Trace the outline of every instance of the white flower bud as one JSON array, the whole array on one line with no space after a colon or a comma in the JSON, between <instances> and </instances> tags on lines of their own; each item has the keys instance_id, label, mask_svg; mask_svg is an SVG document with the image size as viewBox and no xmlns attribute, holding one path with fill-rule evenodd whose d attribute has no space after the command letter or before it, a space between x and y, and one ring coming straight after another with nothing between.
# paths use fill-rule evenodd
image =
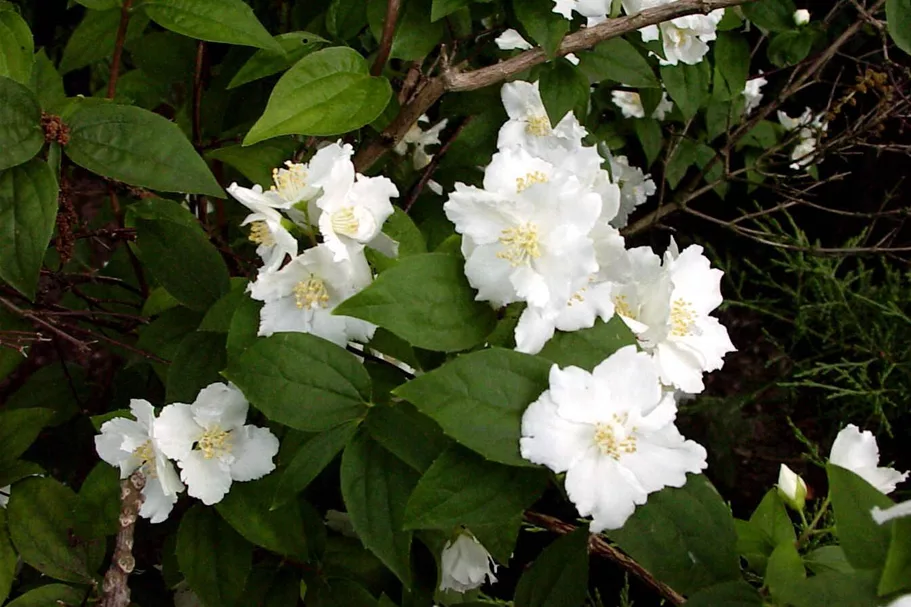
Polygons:
<instances>
[{"instance_id":1,"label":"white flower bud","mask_svg":"<svg viewBox=\"0 0 911 607\"><path fill-rule=\"evenodd\" d=\"M456 540L447 542L441 554L441 566L442 570L440 590L451 589L461 593L478 588L484 583L485 578L492 583L498 581L494 575L496 566L487 550L473 536L463 533Z\"/></svg>"},{"instance_id":2,"label":"white flower bud","mask_svg":"<svg viewBox=\"0 0 911 607\"><path fill-rule=\"evenodd\" d=\"M793 17L794 21L797 26L803 26L810 22L810 12L805 9L800 9L794 12Z\"/></svg>"},{"instance_id":3,"label":"white flower bud","mask_svg":"<svg viewBox=\"0 0 911 607\"><path fill-rule=\"evenodd\" d=\"M791 470L788 466L781 463L777 487L779 494L788 506L799 512L804 509L807 492L807 487L802 478Z\"/></svg>"}]
</instances>

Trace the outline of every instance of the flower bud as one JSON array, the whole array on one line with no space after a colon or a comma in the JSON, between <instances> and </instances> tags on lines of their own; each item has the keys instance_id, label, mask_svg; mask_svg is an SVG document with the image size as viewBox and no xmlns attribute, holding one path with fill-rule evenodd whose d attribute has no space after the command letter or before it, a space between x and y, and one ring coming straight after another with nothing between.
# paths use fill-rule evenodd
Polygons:
<instances>
[{"instance_id":1,"label":"flower bud","mask_svg":"<svg viewBox=\"0 0 911 607\"><path fill-rule=\"evenodd\" d=\"M805 9L800 9L794 12L793 17L794 21L797 26L803 26L810 22L810 12Z\"/></svg>"},{"instance_id":2,"label":"flower bud","mask_svg":"<svg viewBox=\"0 0 911 607\"><path fill-rule=\"evenodd\" d=\"M803 479L787 466L781 463L777 487L779 495L789 507L799 512L803 511L807 494L807 487Z\"/></svg>"}]
</instances>

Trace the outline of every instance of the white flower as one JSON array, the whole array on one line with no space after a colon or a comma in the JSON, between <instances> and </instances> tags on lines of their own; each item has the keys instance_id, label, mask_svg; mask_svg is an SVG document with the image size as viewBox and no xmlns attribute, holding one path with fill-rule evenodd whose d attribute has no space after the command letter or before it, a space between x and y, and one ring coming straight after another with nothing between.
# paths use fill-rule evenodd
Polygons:
<instances>
[{"instance_id":1,"label":"white flower","mask_svg":"<svg viewBox=\"0 0 911 607\"><path fill-rule=\"evenodd\" d=\"M273 168L273 184L266 194L272 199L274 208L288 209L300 202L308 201L318 195L320 188L312 183L319 175L312 174L308 165L286 161L285 168Z\"/></svg>"},{"instance_id":2,"label":"white flower","mask_svg":"<svg viewBox=\"0 0 911 607\"><path fill-rule=\"evenodd\" d=\"M465 533L461 533L455 541L448 541L441 552L441 581L440 590L444 591L450 589L462 593L478 588L486 581L494 584L497 580L494 575L497 567L489 553L474 537Z\"/></svg>"},{"instance_id":3,"label":"white flower","mask_svg":"<svg viewBox=\"0 0 911 607\"><path fill-rule=\"evenodd\" d=\"M899 518L911 516L911 500L907 500L884 509L878 507L874 507L871 512L872 516L877 523L882 525L888 522Z\"/></svg>"},{"instance_id":4,"label":"white flower","mask_svg":"<svg viewBox=\"0 0 911 607\"><path fill-rule=\"evenodd\" d=\"M554 5L553 12L562 15L565 19L572 20L572 11L576 12L587 19L587 26L591 27L605 20L610 11L611 4L611 0L554 0Z\"/></svg>"},{"instance_id":5,"label":"white flower","mask_svg":"<svg viewBox=\"0 0 911 607\"><path fill-rule=\"evenodd\" d=\"M690 393L700 393L704 388L702 373L722 368L724 354L735 350L725 328L710 313L721 304L720 280L723 273L717 269L712 269L700 246L692 245L679 254L673 240L664 257L664 265L648 246L629 250L624 277L614 291L614 301L617 313L637 336L641 347L655 357L663 383Z\"/></svg>"},{"instance_id":6,"label":"white flower","mask_svg":"<svg viewBox=\"0 0 911 607\"><path fill-rule=\"evenodd\" d=\"M787 131L798 130L798 136L797 143L791 153L791 158L793 162L789 167L795 170L808 166L814 162L814 157L817 145L817 139L820 134L827 131L829 125L822 120L824 114L819 114L814 116L810 108L806 108L802 115L793 119L780 109L777 114L780 122Z\"/></svg>"},{"instance_id":7,"label":"white flower","mask_svg":"<svg viewBox=\"0 0 911 607\"><path fill-rule=\"evenodd\" d=\"M602 204L599 195L586 189L575 176L531 155L522 148L498 151L486 170L482 189L457 183L444 206L444 212L462 236L462 251L466 259L465 272L471 285L478 290L477 299L491 302L498 306L525 300L531 305L546 307L568 301L574 292L576 281L598 270L593 241L587 236L601 214Z\"/></svg>"},{"instance_id":8,"label":"white flower","mask_svg":"<svg viewBox=\"0 0 911 607\"><path fill-rule=\"evenodd\" d=\"M793 17L794 22L798 27L803 26L810 22L810 12L805 9L799 9L794 12Z\"/></svg>"},{"instance_id":9,"label":"white flower","mask_svg":"<svg viewBox=\"0 0 911 607\"><path fill-rule=\"evenodd\" d=\"M631 91L624 91L616 90L611 93L613 102L621 111L622 115L627 118L645 118L645 110L638 92ZM668 112L673 109L673 104L668 97L666 92L663 92L661 100L650 116L658 121L663 120Z\"/></svg>"},{"instance_id":10,"label":"white flower","mask_svg":"<svg viewBox=\"0 0 911 607\"><path fill-rule=\"evenodd\" d=\"M879 452L876 440L872 433L868 431L861 432L858 427L853 424L849 424L838 433L832 446L829 461L834 464L851 471L858 475L884 494L888 494L895 490L897 484L908 478L909 472L900 472L894 469L886 467L878 467L879 461Z\"/></svg>"},{"instance_id":11,"label":"white flower","mask_svg":"<svg viewBox=\"0 0 911 607\"><path fill-rule=\"evenodd\" d=\"M532 462L545 465L557 473L566 473L565 484L567 494L582 516L592 515L591 532L621 528L637 506L646 503L648 495L667 486L680 487L686 484L686 472L698 473L706 467L706 450L697 443L684 439L675 426L676 408L672 393L663 391L654 362L647 354L636 351L635 346L628 346L618 350L590 373L577 367L551 368L549 389L527 408L522 419L520 446L522 456Z\"/></svg>"},{"instance_id":12,"label":"white flower","mask_svg":"<svg viewBox=\"0 0 911 607\"><path fill-rule=\"evenodd\" d=\"M251 189L244 188L232 183L228 190L231 195L253 212L247 216L241 225L250 225L249 240L257 244L257 253L263 260L262 272L271 272L278 269L287 255L293 256L297 255L298 243L282 222L283 218L277 209L282 202L276 202L275 197L266 195L258 184Z\"/></svg>"},{"instance_id":13,"label":"white flower","mask_svg":"<svg viewBox=\"0 0 911 607\"><path fill-rule=\"evenodd\" d=\"M611 222L614 227L620 229L627 225L629 216L636 207L646 202L647 198L656 192L656 186L653 180L639 168L631 166L626 156L613 156L610 162L612 178L614 183L618 185L621 195L618 213Z\"/></svg>"},{"instance_id":14,"label":"white flower","mask_svg":"<svg viewBox=\"0 0 911 607\"><path fill-rule=\"evenodd\" d=\"M280 332L302 332L316 335L344 347L351 340L367 342L372 337L376 327L366 321L344 316L336 316L331 313L337 305L369 285L372 280L372 274L362 251L345 261L334 261L333 254L324 243L307 250L293 259L279 271L266 275L260 275L249 287L251 298L265 302L261 311L258 335L267 336Z\"/></svg>"},{"instance_id":15,"label":"white flower","mask_svg":"<svg viewBox=\"0 0 911 607\"><path fill-rule=\"evenodd\" d=\"M559 155L582 146L581 142L586 133L572 112L568 112L554 128L552 126L540 95L538 82L513 81L502 86L501 97L509 119L499 130L497 147L501 150L517 146L527 149L532 155L545 158L552 162L548 156Z\"/></svg>"},{"instance_id":16,"label":"white flower","mask_svg":"<svg viewBox=\"0 0 911 607\"><path fill-rule=\"evenodd\" d=\"M325 522L327 527L337 532L346 537L353 538L359 538L354 528L348 513L336 510L330 509L326 511Z\"/></svg>"},{"instance_id":17,"label":"white flower","mask_svg":"<svg viewBox=\"0 0 911 607\"><path fill-rule=\"evenodd\" d=\"M11 485L8 485L4 487L0 487L0 507L6 508L10 497Z\"/></svg>"},{"instance_id":18,"label":"white flower","mask_svg":"<svg viewBox=\"0 0 911 607\"><path fill-rule=\"evenodd\" d=\"M716 27L723 17L725 9L718 9L706 15L697 14L681 17L656 25L651 25L640 29L640 34L644 42L658 40L660 31L665 58L660 60L661 65L676 65L680 62L691 65L700 63L708 51L708 42L716 39ZM673 0L621 0L627 14L632 15L646 9L666 4Z\"/></svg>"},{"instance_id":19,"label":"white flower","mask_svg":"<svg viewBox=\"0 0 911 607\"><path fill-rule=\"evenodd\" d=\"M533 48L533 45L523 38L517 30L513 29L508 29L495 39L496 44L500 50L529 50Z\"/></svg>"},{"instance_id":20,"label":"white flower","mask_svg":"<svg viewBox=\"0 0 911 607\"><path fill-rule=\"evenodd\" d=\"M232 384L214 383L201 390L192 404L175 403L165 407L153 425L160 450L169 457L177 461L181 469L181 479L186 483L189 495L198 498L207 506L220 502L228 492L234 481L242 482L258 479L274 470L273 457L278 453L279 441L268 429L245 424L249 405L243 394Z\"/></svg>"},{"instance_id":21,"label":"white flower","mask_svg":"<svg viewBox=\"0 0 911 607\"><path fill-rule=\"evenodd\" d=\"M781 463L777 487L779 494L788 506L799 512L804 509L807 493L807 487L803 479L784 464Z\"/></svg>"},{"instance_id":22,"label":"white flower","mask_svg":"<svg viewBox=\"0 0 911 607\"><path fill-rule=\"evenodd\" d=\"M433 156L425 151L425 146L440 144L439 135L449 122L446 118L425 131L421 128L420 122L429 122L427 115L422 115L393 150L398 154L404 156L408 151L410 145L414 147L412 163L415 170L421 170L431 163ZM397 191L394 195L398 195Z\"/></svg>"},{"instance_id":23,"label":"white flower","mask_svg":"<svg viewBox=\"0 0 911 607\"><path fill-rule=\"evenodd\" d=\"M136 420L118 417L104 423L95 439L96 450L100 458L109 464L120 468L120 479L126 479L137 470L141 470L146 482L142 490L143 502L138 514L154 523L165 521L184 488L173 466L162 449L155 430L155 410L147 400L133 399L130 404L130 410Z\"/></svg>"},{"instance_id":24,"label":"white flower","mask_svg":"<svg viewBox=\"0 0 911 607\"><path fill-rule=\"evenodd\" d=\"M767 79L760 77L747 80L743 93L745 103L744 112L749 115L761 102L763 95L760 89L767 83Z\"/></svg>"}]
</instances>

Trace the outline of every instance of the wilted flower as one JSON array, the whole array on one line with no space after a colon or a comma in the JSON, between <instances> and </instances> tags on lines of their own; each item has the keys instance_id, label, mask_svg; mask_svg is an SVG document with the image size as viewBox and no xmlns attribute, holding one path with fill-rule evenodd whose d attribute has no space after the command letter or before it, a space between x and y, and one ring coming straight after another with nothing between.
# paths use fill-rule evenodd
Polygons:
<instances>
[{"instance_id":1,"label":"wilted flower","mask_svg":"<svg viewBox=\"0 0 911 607\"><path fill-rule=\"evenodd\" d=\"M879 451L875 436L869 431L860 431L858 427L853 424L849 424L838 433L832 446L829 461L834 464L851 471L858 475L884 494L888 494L895 490L897 484L908 478L909 472L900 472L894 469L886 467L878 467L879 461Z\"/></svg>"},{"instance_id":2,"label":"wilted flower","mask_svg":"<svg viewBox=\"0 0 911 607\"><path fill-rule=\"evenodd\" d=\"M440 590L452 590L462 593L478 588L486 581L494 584L497 580L494 574L497 567L489 553L474 537L466 533L460 533L456 540L447 542L441 554L441 581Z\"/></svg>"},{"instance_id":3,"label":"wilted flower","mask_svg":"<svg viewBox=\"0 0 911 607\"><path fill-rule=\"evenodd\" d=\"M803 479L784 464L781 463L777 487L779 495L785 502L790 507L799 512L804 510L807 493L807 487Z\"/></svg>"}]
</instances>

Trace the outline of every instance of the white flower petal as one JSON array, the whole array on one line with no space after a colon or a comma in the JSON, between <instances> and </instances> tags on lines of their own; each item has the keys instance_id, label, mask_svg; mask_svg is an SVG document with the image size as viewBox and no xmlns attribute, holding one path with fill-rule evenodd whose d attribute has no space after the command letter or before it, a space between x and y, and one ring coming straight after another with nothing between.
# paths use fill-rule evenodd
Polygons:
<instances>
[{"instance_id":1,"label":"white flower petal","mask_svg":"<svg viewBox=\"0 0 911 607\"><path fill-rule=\"evenodd\" d=\"M180 461L181 473L181 478L186 485L188 494L193 497L200 499L205 505L212 505L221 501L231 488L232 480L229 466L216 457L208 459L198 450L194 450Z\"/></svg>"},{"instance_id":2,"label":"white flower petal","mask_svg":"<svg viewBox=\"0 0 911 607\"><path fill-rule=\"evenodd\" d=\"M249 403L243 394L236 386L219 382L211 384L200 391L191 407L192 412L197 423L204 428L209 429L216 427L226 431L241 428L245 422L249 407Z\"/></svg>"},{"instance_id":3,"label":"white flower petal","mask_svg":"<svg viewBox=\"0 0 911 607\"><path fill-rule=\"evenodd\" d=\"M179 461L189 456L194 444L205 430L197 424L190 405L177 403L165 406L154 424L154 431L158 448L168 457Z\"/></svg>"},{"instance_id":4,"label":"white flower petal","mask_svg":"<svg viewBox=\"0 0 911 607\"><path fill-rule=\"evenodd\" d=\"M166 520L177 500L177 494L166 494L163 489L159 479L155 477L148 477L142 491L143 501L139 511L139 515L144 518L149 519L151 523L155 524L160 523Z\"/></svg>"},{"instance_id":5,"label":"white flower petal","mask_svg":"<svg viewBox=\"0 0 911 607\"><path fill-rule=\"evenodd\" d=\"M235 481L248 481L260 478L273 471L276 467L272 460L279 450L279 440L267 429L250 425L246 425L232 433L233 445L231 452L235 459L230 468L231 477Z\"/></svg>"}]
</instances>

